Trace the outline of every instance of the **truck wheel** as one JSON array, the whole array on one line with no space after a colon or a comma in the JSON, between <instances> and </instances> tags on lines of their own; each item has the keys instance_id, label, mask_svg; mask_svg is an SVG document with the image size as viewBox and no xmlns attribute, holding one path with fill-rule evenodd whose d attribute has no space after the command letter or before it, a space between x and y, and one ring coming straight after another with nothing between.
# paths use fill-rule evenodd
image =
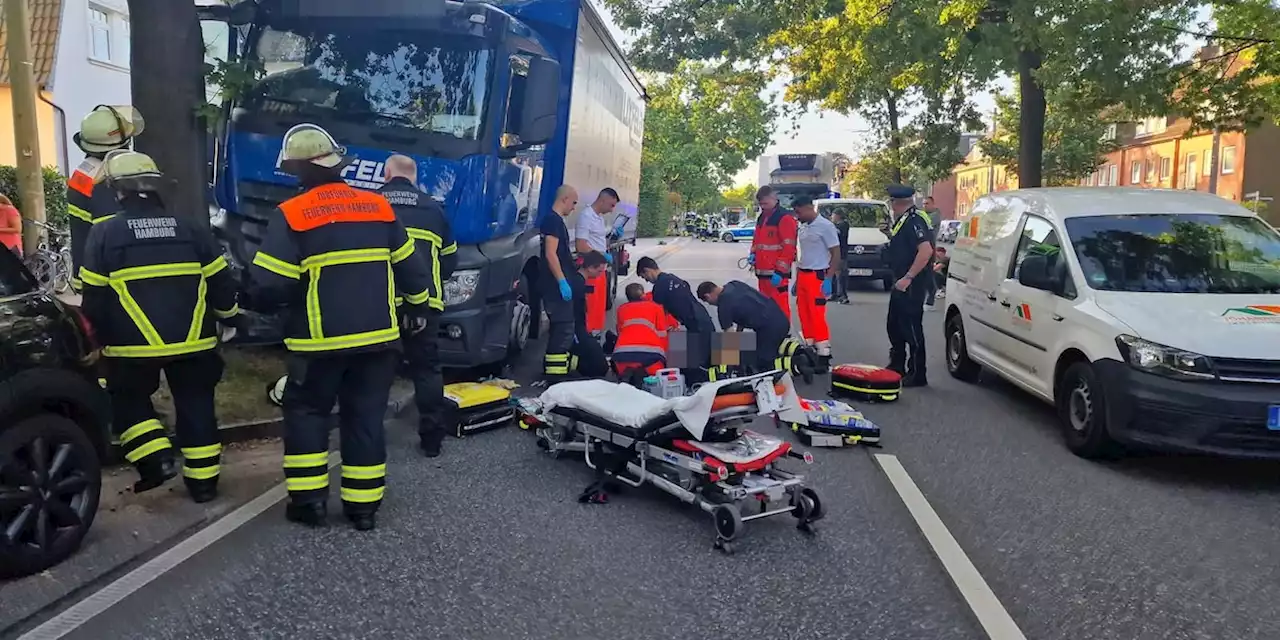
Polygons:
<instances>
[{"instance_id":1,"label":"truck wheel","mask_svg":"<svg viewBox=\"0 0 1280 640\"><path fill-rule=\"evenodd\" d=\"M531 337L536 339L538 331L538 322L534 320L534 310L540 310L532 297L531 284L527 274L522 274L517 289L517 297L513 307L513 315L510 327L508 350L508 357L512 358L522 352Z\"/></svg>"}]
</instances>

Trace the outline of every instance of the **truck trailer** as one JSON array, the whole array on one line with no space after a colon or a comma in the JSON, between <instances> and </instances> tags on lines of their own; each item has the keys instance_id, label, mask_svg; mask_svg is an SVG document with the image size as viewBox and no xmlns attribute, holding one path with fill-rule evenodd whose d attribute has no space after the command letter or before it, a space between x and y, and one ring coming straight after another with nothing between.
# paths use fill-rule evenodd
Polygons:
<instances>
[{"instance_id":1,"label":"truck trailer","mask_svg":"<svg viewBox=\"0 0 1280 640\"><path fill-rule=\"evenodd\" d=\"M419 188L443 204L458 243L457 269L443 286L446 308L441 319L440 350L445 366L469 367L498 363L520 351L537 333L541 311L535 283L542 254L537 222L549 214L559 184L575 185L585 208L602 188L613 187L622 198L609 225L624 228L610 248L616 266L625 271L623 242L634 238L646 93L590 0L243 0L232 7L200 7L201 19L228 24L229 54L256 76L252 84L225 105L212 150L212 223L234 270L250 264L277 205L297 193L297 180L279 170L283 134L296 125L307 122L326 128L354 159L342 175L353 187L375 190L382 186L384 161L395 152L417 160ZM254 316L246 340L266 343L281 339L281 316ZM613 301L618 271L611 266L609 300ZM572 231L576 215L565 221Z\"/></svg>"}]
</instances>

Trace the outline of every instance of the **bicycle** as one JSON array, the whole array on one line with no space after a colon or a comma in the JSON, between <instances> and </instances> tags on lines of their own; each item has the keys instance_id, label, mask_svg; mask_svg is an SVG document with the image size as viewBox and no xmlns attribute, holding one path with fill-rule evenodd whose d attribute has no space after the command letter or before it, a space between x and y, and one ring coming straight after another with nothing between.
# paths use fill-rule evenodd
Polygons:
<instances>
[{"instance_id":1,"label":"bicycle","mask_svg":"<svg viewBox=\"0 0 1280 640\"><path fill-rule=\"evenodd\" d=\"M43 290L63 295L70 287L71 275L71 260L69 231L34 220L23 220L46 230L45 238L41 240L36 251L24 259L25 264Z\"/></svg>"}]
</instances>

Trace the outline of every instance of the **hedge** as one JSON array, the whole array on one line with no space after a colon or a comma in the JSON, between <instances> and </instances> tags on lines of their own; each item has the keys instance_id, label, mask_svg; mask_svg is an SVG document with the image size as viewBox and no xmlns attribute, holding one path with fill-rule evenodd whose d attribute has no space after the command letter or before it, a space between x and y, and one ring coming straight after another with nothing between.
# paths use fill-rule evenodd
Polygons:
<instances>
[{"instance_id":1,"label":"hedge","mask_svg":"<svg viewBox=\"0 0 1280 640\"><path fill-rule=\"evenodd\" d=\"M46 221L50 224L63 227L67 226L67 217L66 182L65 178L58 169L51 167L44 167L43 172ZM27 213L19 195L17 180L17 169L12 166L0 166L0 193L8 197L25 217Z\"/></svg>"}]
</instances>

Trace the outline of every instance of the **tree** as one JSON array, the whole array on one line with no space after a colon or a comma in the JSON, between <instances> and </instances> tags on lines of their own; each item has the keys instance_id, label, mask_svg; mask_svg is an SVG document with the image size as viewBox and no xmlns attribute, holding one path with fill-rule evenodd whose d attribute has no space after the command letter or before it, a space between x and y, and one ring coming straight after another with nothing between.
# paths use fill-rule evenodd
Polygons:
<instances>
[{"instance_id":1,"label":"tree","mask_svg":"<svg viewBox=\"0 0 1280 640\"><path fill-rule=\"evenodd\" d=\"M1043 140L1045 148L1041 161L1043 186L1062 186L1075 184L1096 170L1104 155L1115 149L1115 142L1103 139L1106 126L1099 113L1072 108L1069 102L1052 99L1046 111ZM1004 165L1014 172L1019 172L1021 158L1020 129L1021 114L1016 96L1003 95L996 98L998 112L995 135L980 142L982 151L996 163Z\"/></svg>"},{"instance_id":2,"label":"tree","mask_svg":"<svg viewBox=\"0 0 1280 640\"><path fill-rule=\"evenodd\" d=\"M755 194L758 188L753 184L741 185L721 191L720 196L720 201L723 207L743 207L750 208L755 201Z\"/></svg>"},{"instance_id":3,"label":"tree","mask_svg":"<svg viewBox=\"0 0 1280 640\"><path fill-rule=\"evenodd\" d=\"M206 142L206 127L199 112L205 101L203 40L194 3L189 1L161 0L127 0L131 16L131 82L133 105L144 117L147 126L136 142L136 149L153 157L173 186L167 194L167 204L175 215L188 216L199 224L207 225L209 220L206 196L207 175Z\"/></svg>"}]
</instances>

